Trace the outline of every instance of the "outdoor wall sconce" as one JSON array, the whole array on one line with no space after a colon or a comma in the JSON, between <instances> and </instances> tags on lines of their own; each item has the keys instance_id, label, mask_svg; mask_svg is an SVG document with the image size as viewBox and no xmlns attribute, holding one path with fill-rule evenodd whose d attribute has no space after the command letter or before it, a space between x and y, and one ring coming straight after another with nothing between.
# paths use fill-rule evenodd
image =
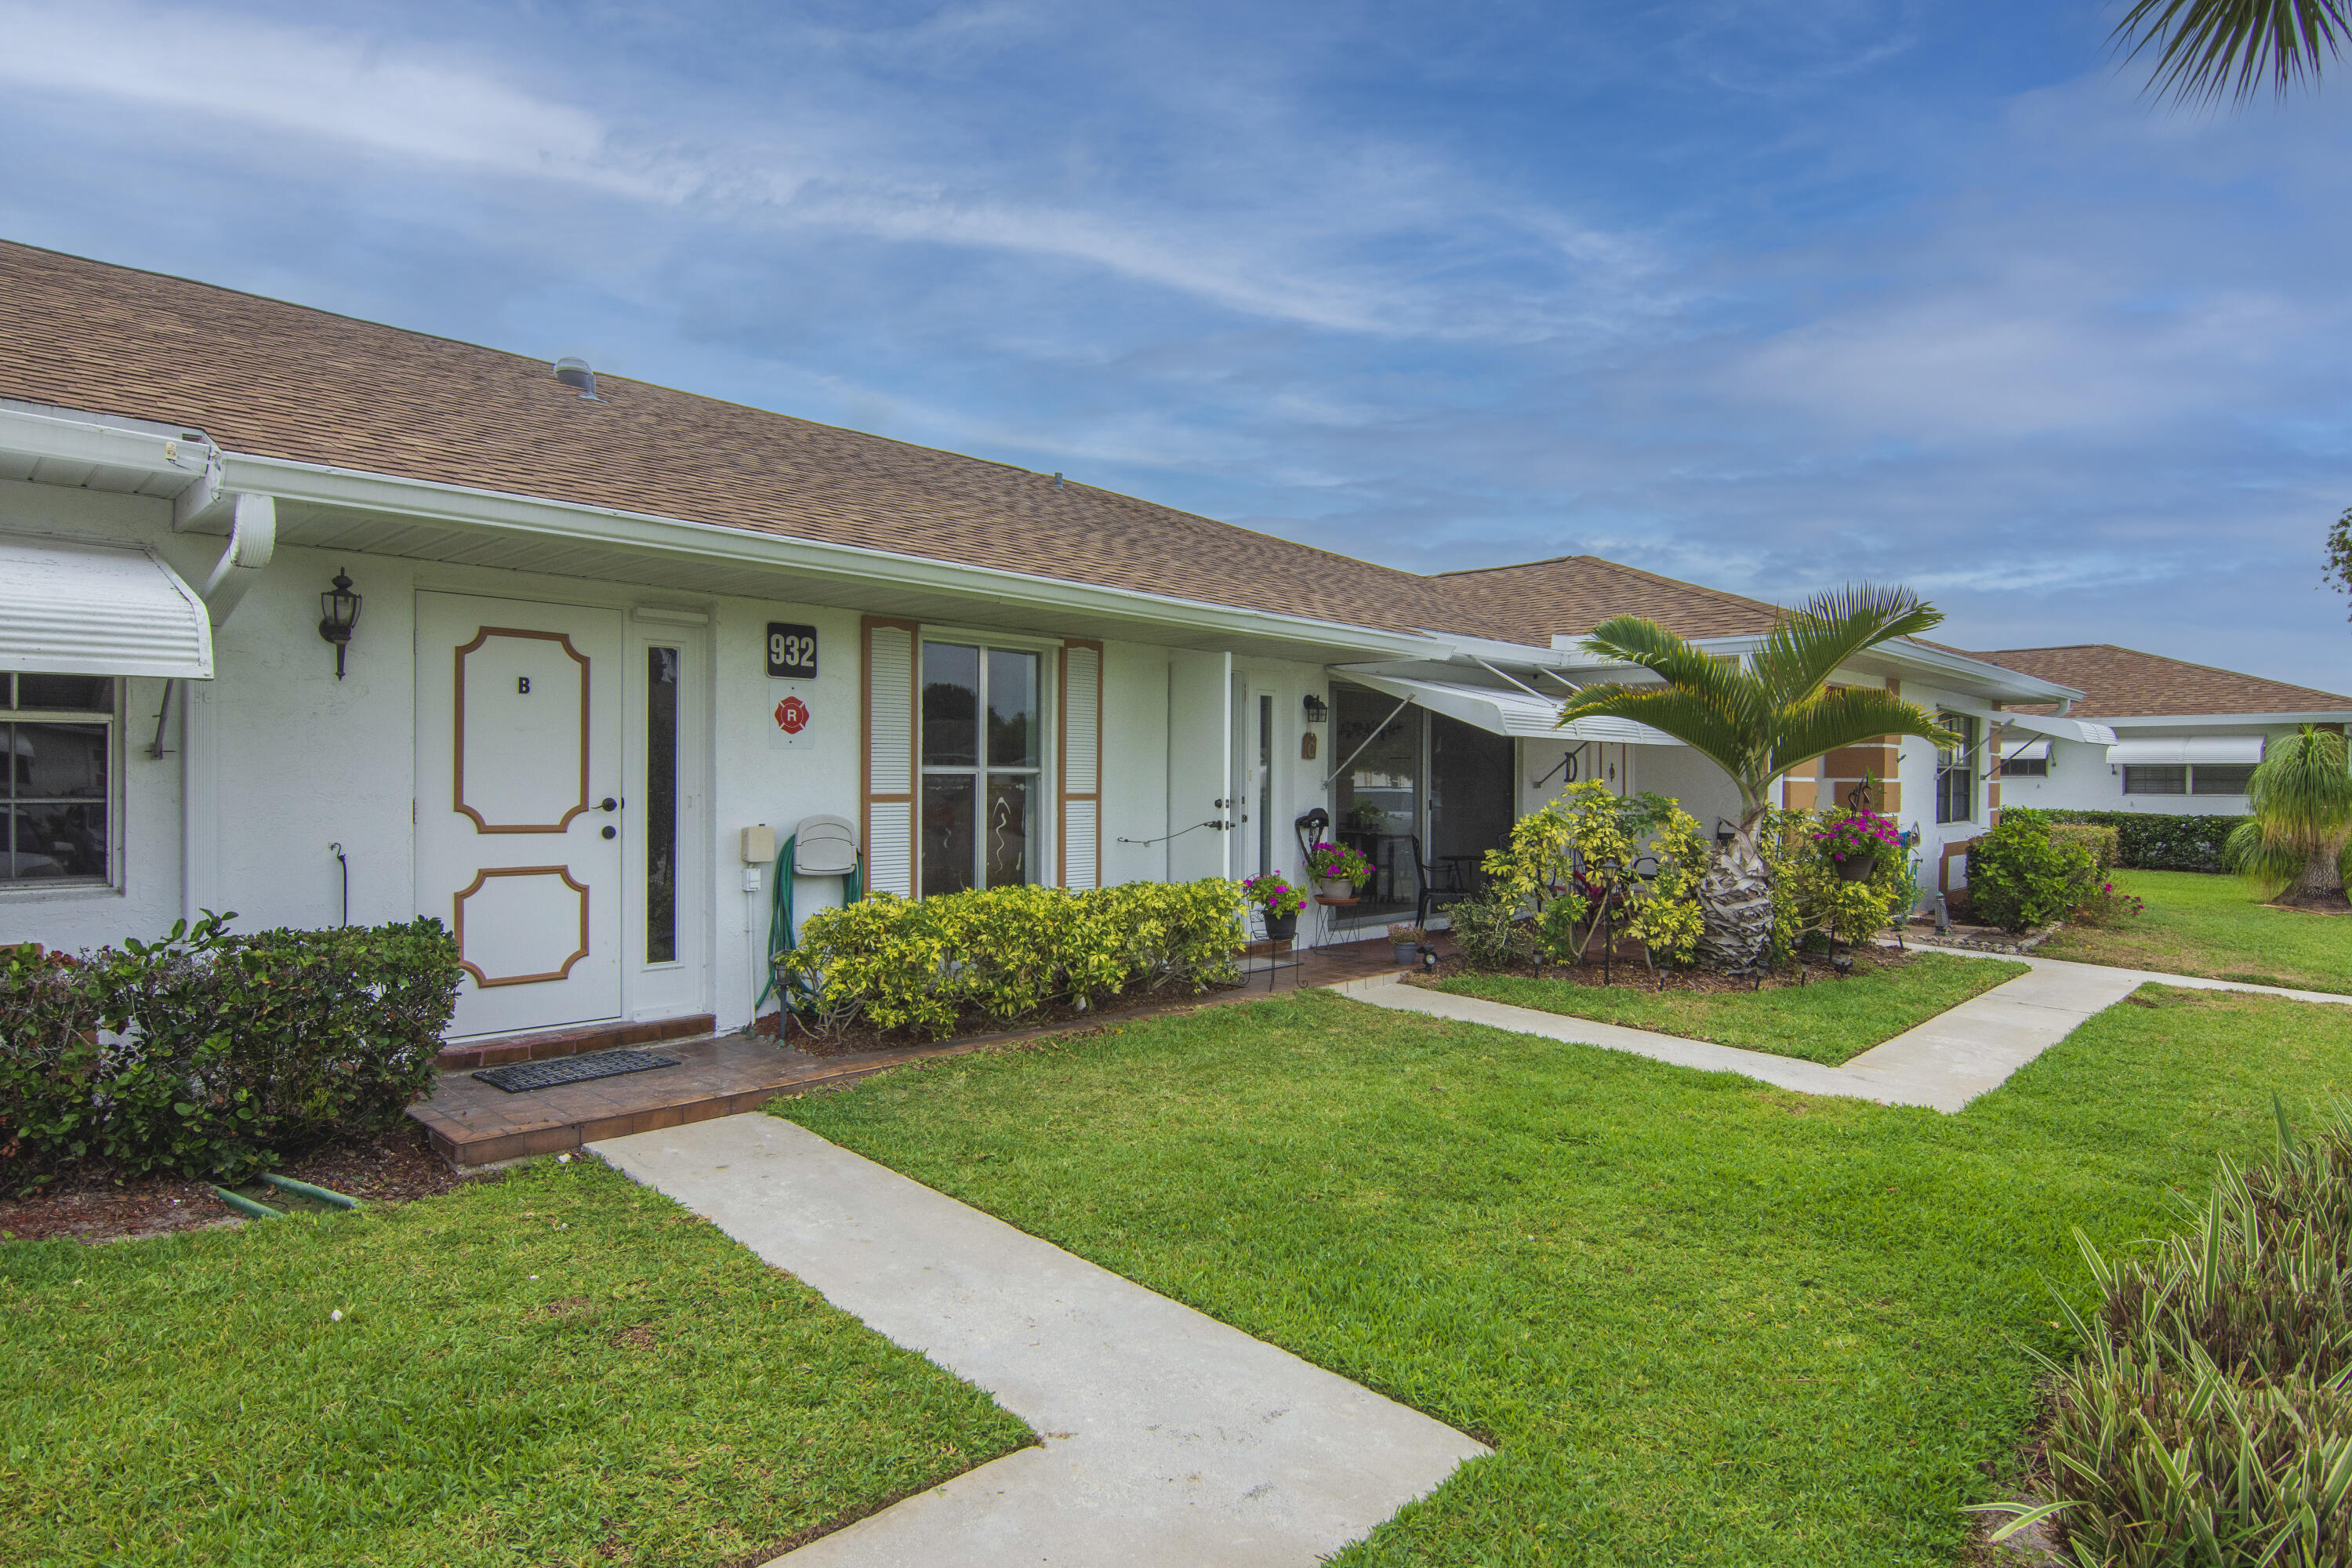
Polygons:
<instances>
[{"instance_id":1,"label":"outdoor wall sconce","mask_svg":"<svg viewBox=\"0 0 2352 1568\"><path fill-rule=\"evenodd\" d=\"M1328 704L1318 696L1309 693L1304 699L1306 721L1310 723L1321 723L1328 721L1329 714Z\"/></svg>"},{"instance_id":2,"label":"outdoor wall sconce","mask_svg":"<svg viewBox=\"0 0 2352 1568\"><path fill-rule=\"evenodd\" d=\"M333 645L336 650L336 674L339 681L343 679L346 651L362 608L362 596L352 591L352 581L339 568L331 589L320 594L322 617L318 629L322 639Z\"/></svg>"}]
</instances>

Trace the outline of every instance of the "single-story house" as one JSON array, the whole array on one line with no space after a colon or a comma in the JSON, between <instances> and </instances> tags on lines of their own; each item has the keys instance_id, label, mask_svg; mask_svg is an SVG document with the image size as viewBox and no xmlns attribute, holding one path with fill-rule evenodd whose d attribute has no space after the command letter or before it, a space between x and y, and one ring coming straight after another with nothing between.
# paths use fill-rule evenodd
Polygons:
<instances>
[{"instance_id":1,"label":"single-story house","mask_svg":"<svg viewBox=\"0 0 2352 1568\"><path fill-rule=\"evenodd\" d=\"M2025 806L2231 816L2247 812L2246 786L2268 741L2308 724L2341 729L2352 720L2352 698L2111 645L2093 644L1979 653L1978 658L2076 689L2084 695L2041 716L2082 726L2083 735L2011 730L2001 746L2000 780L2008 803Z\"/></svg>"},{"instance_id":2,"label":"single-story house","mask_svg":"<svg viewBox=\"0 0 2352 1568\"><path fill-rule=\"evenodd\" d=\"M1464 881L1514 820L1577 778L1675 795L1708 826L1735 810L1729 781L1686 747L1630 722L1556 723L1558 693L1622 674L1578 650L1577 637L1609 614L1639 611L1734 658L1771 626L1772 606L1586 556L1426 576L1326 552L1070 480L172 278L0 243L0 740L11 756L0 828L0 939L69 949L159 933L197 910L236 910L244 928L440 918L458 933L468 974L454 1033L471 1037L602 1020L748 1019L763 977L778 842L814 817L845 823L869 889L916 896L974 886L1301 873L1301 838L1319 830L1358 844L1379 868L1359 905L1325 911L1312 941L1370 935ZM2060 705L2083 695L2060 680L1916 640L1878 648L1839 679L1883 683L1949 715L1967 744L1948 756L1916 741L1851 748L1788 782L1790 804L1869 796L1914 832L1938 880L2000 806L1996 738L2007 704ZM807 875L790 887L801 914L841 897L842 878Z\"/></svg>"}]
</instances>

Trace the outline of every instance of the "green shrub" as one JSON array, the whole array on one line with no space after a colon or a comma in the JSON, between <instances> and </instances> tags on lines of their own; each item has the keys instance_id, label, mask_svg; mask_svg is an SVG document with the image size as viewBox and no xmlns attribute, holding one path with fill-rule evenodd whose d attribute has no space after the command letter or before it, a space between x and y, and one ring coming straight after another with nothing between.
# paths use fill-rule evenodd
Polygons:
<instances>
[{"instance_id":1,"label":"green shrub","mask_svg":"<svg viewBox=\"0 0 2352 1568\"><path fill-rule=\"evenodd\" d=\"M2063 919L2087 893L2095 880L2091 851L2085 846L2056 843L2045 824L2036 818L2005 814L2000 826L1971 843L1968 857L1968 889L1970 910L1980 921L2018 932Z\"/></svg>"},{"instance_id":2,"label":"green shrub","mask_svg":"<svg viewBox=\"0 0 2352 1568\"><path fill-rule=\"evenodd\" d=\"M1844 811L1823 812L1774 808L1759 831L1759 848L1770 874L1774 921L1764 955L1768 966L1784 963L1800 952L1826 950L1834 940L1851 945L1868 941L1891 923L1907 918L1918 900L1916 860L1899 847L1877 856L1869 879L1845 882L1822 835L1828 822L1853 816Z\"/></svg>"},{"instance_id":3,"label":"green shrub","mask_svg":"<svg viewBox=\"0 0 2352 1568\"><path fill-rule=\"evenodd\" d=\"M946 1037L969 1015L1010 1025L1061 1004L1090 1005L1131 991L1198 990L1238 977L1234 955L1244 939L1241 888L1229 880L1212 879L1183 884L1139 882L1085 891L1025 885L952 893L912 900L884 893L809 916L794 949L779 959L804 1018L822 1032L835 1032L861 1018L874 1027Z\"/></svg>"},{"instance_id":4,"label":"green shrub","mask_svg":"<svg viewBox=\"0 0 2352 1568\"><path fill-rule=\"evenodd\" d=\"M2169 1237L2150 1257L2109 1262L2076 1233L2104 1298L2089 1320L2067 1310L2083 1347L2075 1363L2058 1372L2046 1444L2058 1514L2074 1561L2137 1568L2211 1563L2345 1565L2352 1557L2352 1121L2339 1104L2316 1137L2298 1142L2283 1124L2277 1163L2240 1172L2226 1157L2192 1235Z\"/></svg>"},{"instance_id":5,"label":"green shrub","mask_svg":"<svg viewBox=\"0 0 2352 1568\"><path fill-rule=\"evenodd\" d=\"M208 915L152 945L134 942L71 958L16 951L0 970L0 1188L37 1184L74 1162L102 1161L121 1173L233 1177L271 1163L276 1155L395 1126L409 1102L430 1089L441 1034L452 1013L460 975L455 943L436 920L373 928L229 934L226 916Z\"/></svg>"},{"instance_id":6,"label":"green shrub","mask_svg":"<svg viewBox=\"0 0 2352 1568\"><path fill-rule=\"evenodd\" d=\"M2047 826L2048 836L2053 843L2063 846L2079 846L2090 854L2095 869L2103 874L2116 868L2119 852L2119 830L2111 826L2071 823L2049 823Z\"/></svg>"},{"instance_id":7,"label":"green shrub","mask_svg":"<svg viewBox=\"0 0 2352 1568\"><path fill-rule=\"evenodd\" d=\"M2222 872L2229 869L2223 847L2231 828L2251 817L2021 807L2003 807L2000 820L2024 819L2050 825L2092 825L2115 828L2118 838L2113 864L2126 868Z\"/></svg>"},{"instance_id":8,"label":"green shrub","mask_svg":"<svg viewBox=\"0 0 2352 1568\"><path fill-rule=\"evenodd\" d=\"M1455 952L1469 967L1480 970L1504 970L1529 961L1535 950L1535 935L1518 923L1519 904L1517 898L1497 887L1475 897L1453 905L1450 910L1452 937ZM1568 900L1556 900L1555 908Z\"/></svg>"},{"instance_id":9,"label":"green shrub","mask_svg":"<svg viewBox=\"0 0 2352 1568\"><path fill-rule=\"evenodd\" d=\"M1571 784L1560 797L1516 822L1508 847L1487 852L1482 864L1491 888L1509 900L1514 910L1524 904L1544 911L1551 900L1573 896L1587 903L1615 895L1612 919L1622 932L1643 942L1656 962L1689 963L1704 925L1695 891L1711 863L1712 848L1695 820L1671 797L1648 791L1621 797L1599 781ZM1644 859L1654 863L1654 874L1646 882L1627 873Z\"/></svg>"}]
</instances>

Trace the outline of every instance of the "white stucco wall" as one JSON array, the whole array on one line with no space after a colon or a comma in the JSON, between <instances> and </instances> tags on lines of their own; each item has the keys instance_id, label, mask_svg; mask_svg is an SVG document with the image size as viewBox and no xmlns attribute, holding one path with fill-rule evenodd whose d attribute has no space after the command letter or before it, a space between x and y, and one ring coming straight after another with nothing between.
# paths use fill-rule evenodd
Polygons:
<instances>
[{"instance_id":1,"label":"white stucco wall","mask_svg":"<svg viewBox=\"0 0 2352 1568\"><path fill-rule=\"evenodd\" d=\"M1108 641L1104 648L1101 879L1104 885L1164 879L1168 863L1165 843L1146 842L1164 837L1167 814L1168 651L1165 647Z\"/></svg>"},{"instance_id":2,"label":"white stucco wall","mask_svg":"<svg viewBox=\"0 0 2352 1568\"><path fill-rule=\"evenodd\" d=\"M2049 776L2004 778L2003 803L2055 809L2134 811L2166 815L2243 816L2250 807L2243 795L2125 795L2122 766L2107 762L2105 747L2053 740ZM2125 741L2187 737L2278 738L2294 732L2294 725L2198 726L2136 726L2115 724L2118 738Z\"/></svg>"}]
</instances>

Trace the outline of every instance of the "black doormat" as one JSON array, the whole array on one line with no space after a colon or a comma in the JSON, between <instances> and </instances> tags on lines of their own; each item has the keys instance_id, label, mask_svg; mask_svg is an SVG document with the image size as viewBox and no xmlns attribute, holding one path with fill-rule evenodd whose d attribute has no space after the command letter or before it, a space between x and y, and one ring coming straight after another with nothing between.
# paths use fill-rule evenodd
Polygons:
<instances>
[{"instance_id":1,"label":"black doormat","mask_svg":"<svg viewBox=\"0 0 2352 1568\"><path fill-rule=\"evenodd\" d=\"M509 1092L520 1092L679 1065L679 1059L635 1049L615 1049L499 1067L473 1072L473 1078Z\"/></svg>"}]
</instances>

